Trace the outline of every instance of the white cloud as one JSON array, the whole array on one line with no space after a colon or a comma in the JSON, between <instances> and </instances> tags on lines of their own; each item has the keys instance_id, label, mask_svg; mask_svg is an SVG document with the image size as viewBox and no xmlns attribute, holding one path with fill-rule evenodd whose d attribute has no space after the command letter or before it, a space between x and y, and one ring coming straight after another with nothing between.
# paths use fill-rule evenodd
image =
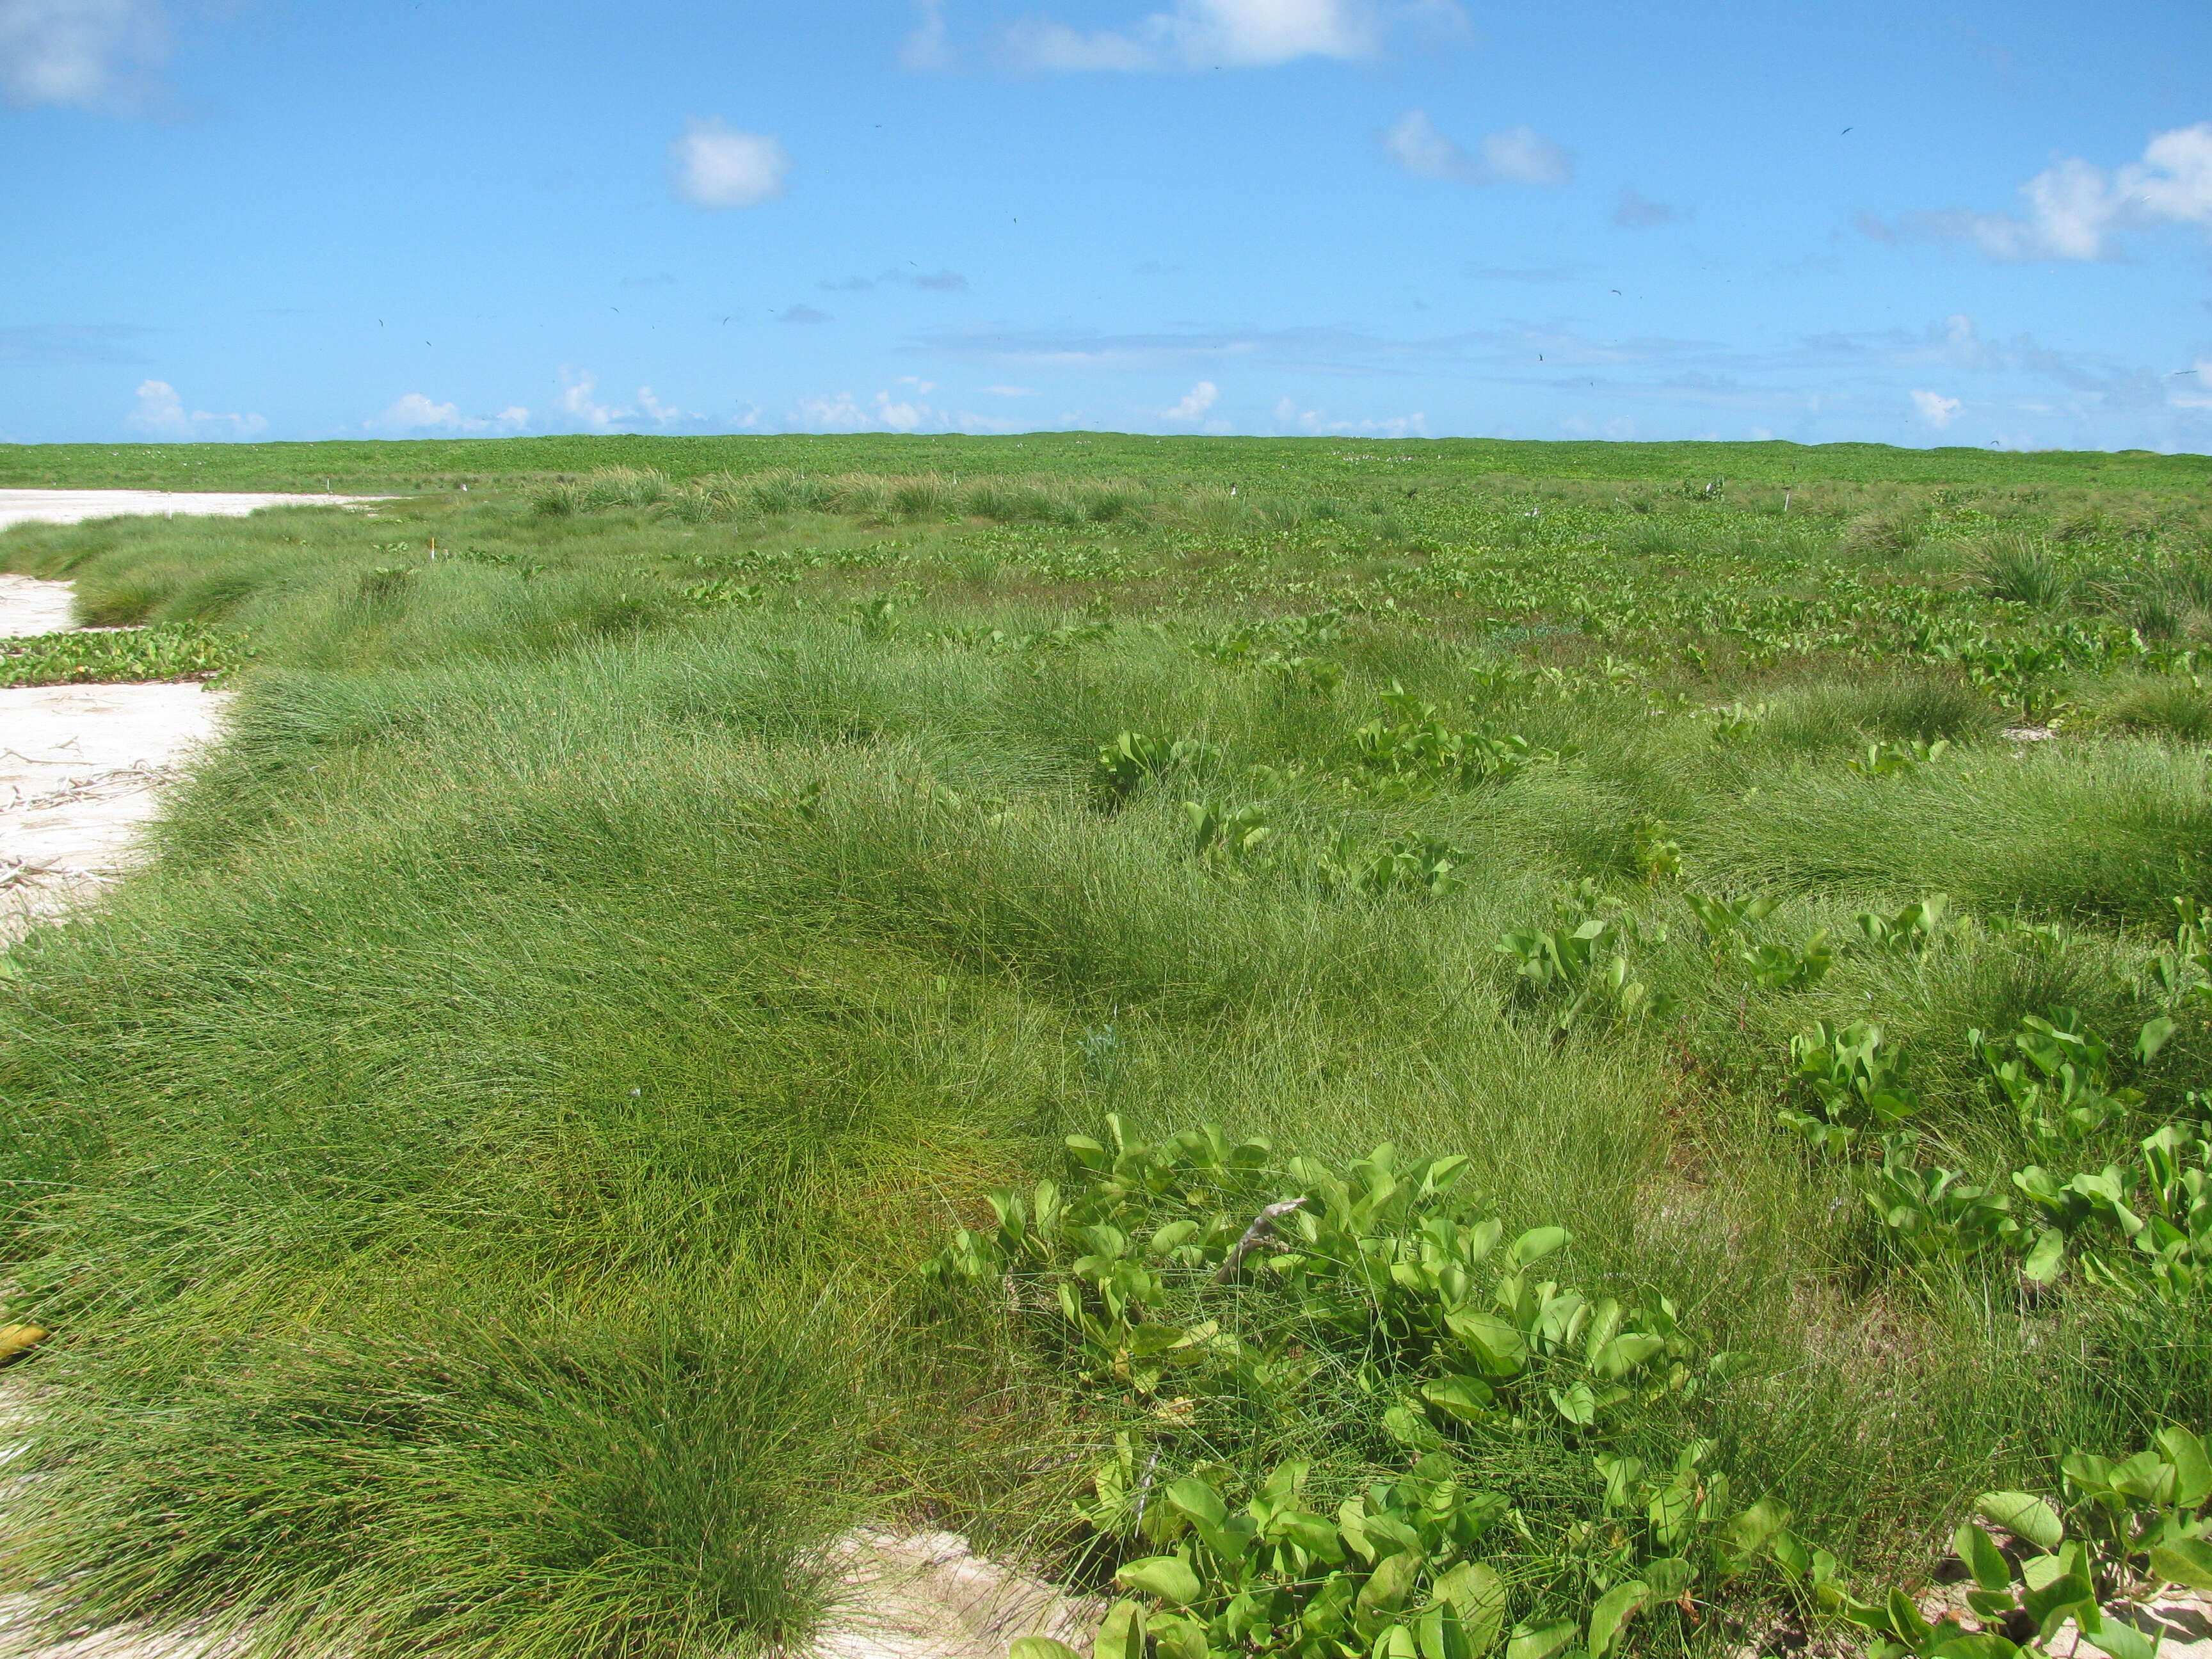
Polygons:
<instances>
[{"instance_id":1,"label":"white cloud","mask_svg":"<svg viewBox=\"0 0 2212 1659\"><path fill-rule=\"evenodd\" d=\"M1437 130L1424 110L1406 111L1384 136L1384 146L1390 158L1406 170L1421 177L1465 181L1465 176L1474 169L1473 160L1461 146Z\"/></svg>"},{"instance_id":2,"label":"white cloud","mask_svg":"<svg viewBox=\"0 0 2212 1659\"><path fill-rule=\"evenodd\" d=\"M98 109L128 106L143 89L145 76L167 54L169 36L159 0L0 0L0 96L17 106L53 105Z\"/></svg>"},{"instance_id":3,"label":"white cloud","mask_svg":"<svg viewBox=\"0 0 2212 1659\"><path fill-rule=\"evenodd\" d=\"M1526 125L1518 125L1486 136L1481 142L1482 160L1492 177L1502 181L1540 186L1563 186L1573 181L1572 161L1565 150Z\"/></svg>"},{"instance_id":4,"label":"white cloud","mask_svg":"<svg viewBox=\"0 0 2212 1659\"><path fill-rule=\"evenodd\" d=\"M1396 438L1428 435L1425 413L1417 412L1404 416L1332 420L1326 411L1317 409L1301 410L1296 401L1286 394L1279 398L1273 412L1278 428L1301 431L1310 434L1335 434Z\"/></svg>"},{"instance_id":5,"label":"white cloud","mask_svg":"<svg viewBox=\"0 0 2212 1659\"><path fill-rule=\"evenodd\" d=\"M1539 186L1563 186L1573 181L1573 161L1567 152L1527 125L1518 125L1486 135L1480 142L1480 156L1472 155L1437 127L1425 111L1414 108L1403 113L1382 137L1385 152L1394 162L1416 176L1471 185L1510 183Z\"/></svg>"},{"instance_id":6,"label":"white cloud","mask_svg":"<svg viewBox=\"0 0 2212 1659\"><path fill-rule=\"evenodd\" d=\"M458 429L463 418L454 403L438 404L422 392L410 392L397 399L373 424L396 430L415 430L432 428Z\"/></svg>"},{"instance_id":7,"label":"white cloud","mask_svg":"<svg viewBox=\"0 0 2212 1659\"><path fill-rule=\"evenodd\" d=\"M792 429L815 431L887 430L896 432L925 430L960 430L975 433L1015 431L1020 424L965 411L957 412L929 404L923 399L934 385L907 376L899 383L918 388L911 397L900 397L881 390L864 403L848 392L803 398L785 424Z\"/></svg>"},{"instance_id":8,"label":"white cloud","mask_svg":"<svg viewBox=\"0 0 2212 1659\"><path fill-rule=\"evenodd\" d=\"M1048 19L1031 19L1013 26L1005 36L1006 54L1015 67L1030 70L1131 71L1271 67L1309 58L1356 61L1380 55L1387 31L1395 24L1413 24L1440 34L1467 34L1466 15L1455 0L1413 0L1413 3L1385 3L1383 0L1176 0L1172 9L1152 13L1125 31L1083 32Z\"/></svg>"},{"instance_id":9,"label":"white cloud","mask_svg":"<svg viewBox=\"0 0 2212 1659\"><path fill-rule=\"evenodd\" d=\"M1218 403L1220 395L1218 387L1211 380L1201 380L1194 385L1176 405L1164 411L1164 418L1171 421L1188 422L1200 419Z\"/></svg>"},{"instance_id":10,"label":"white cloud","mask_svg":"<svg viewBox=\"0 0 2212 1659\"><path fill-rule=\"evenodd\" d=\"M596 431L609 431L647 422L664 427L680 421L697 421L703 416L659 402L650 386L640 386L635 395L635 406L621 406L599 403L596 397L596 377L590 371L574 371L565 367L560 371L563 386L555 403L562 423Z\"/></svg>"},{"instance_id":11,"label":"white cloud","mask_svg":"<svg viewBox=\"0 0 2212 1659\"><path fill-rule=\"evenodd\" d=\"M871 418L849 392L840 392L834 397L817 396L804 398L799 401L798 424L805 429L835 430L858 430L871 425Z\"/></svg>"},{"instance_id":12,"label":"white cloud","mask_svg":"<svg viewBox=\"0 0 2212 1659\"><path fill-rule=\"evenodd\" d=\"M658 399L649 386L641 386L638 390L636 396L641 412L657 424L664 426L683 420L702 418L693 412L685 411L676 406L664 404Z\"/></svg>"},{"instance_id":13,"label":"white cloud","mask_svg":"<svg viewBox=\"0 0 2212 1659\"><path fill-rule=\"evenodd\" d=\"M137 387L136 406L126 419L131 428L152 437L180 441L240 440L254 437L267 428L266 418L258 414L216 414L204 411L186 411L176 390L168 383L148 379Z\"/></svg>"},{"instance_id":14,"label":"white cloud","mask_svg":"<svg viewBox=\"0 0 2212 1659\"><path fill-rule=\"evenodd\" d=\"M1106 32L1087 34L1052 21L1025 20L1009 29L1005 40L1007 57L1019 69L1059 71L1107 70L1132 71L1156 70L1169 66L1152 48L1125 36Z\"/></svg>"},{"instance_id":15,"label":"white cloud","mask_svg":"<svg viewBox=\"0 0 2212 1659\"><path fill-rule=\"evenodd\" d=\"M931 71L948 69L953 62L944 13L945 0L914 0L917 22L902 45L899 58L901 67L912 71Z\"/></svg>"},{"instance_id":16,"label":"white cloud","mask_svg":"<svg viewBox=\"0 0 2212 1659\"><path fill-rule=\"evenodd\" d=\"M886 393L878 393L877 402L878 416L884 426L893 431L912 432L923 423L928 413L927 405L916 401L895 401Z\"/></svg>"},{"instance_id":17,"label":"white cloud","mask_svg":"<svg viewBox=\"0 0 2212 1659\"><path fill-rule=\"evenodd\" d=\"M588 371L574 373L564 367L562 370L562 389L556 401L559 410L574 420L592 429L605 430L630 412L595 401L596 376Z\"/></svg>"},{"instance_id":18,"label":"white cloud","mask_svg":"<svg viewBox=\"0 0 2212 1659\"><path fill-rule=\"evenodd\" d=\"M529 422L529 410L519 405L510 406L490 417L465 416L455 403L439 403L422 392L410 392L395 400L381 415L365 423L371 428L398 432L438 431L473 434L496 431L519 431Z\"/></svg>"},{"instance_id":19,"label":"white cloud","mask_svg":"<svg viewBox=\"0 0 2212 1659\"><path fill-rule=\"evenodd\" d=\"M1693 217L1692 212L1676 205L1644 198L1632 185L1623 184L1619 191L1610 222L1618 228L1635 229L1648 228Z\"/></svg>"},{"instance_id":20,"label":"white cloud","mask_svg":"<svg viewBox=\"0 0 2212 1659\"><path fill-rule=\"evenodd\" d=\"M1024 397L1036 395L1034 389L1012 385L994 385L981 388L986 394L1002 397Z\"/></svg>"},{"instance_id":21,"label":"white cloud","mask_svg":"<svg viewBox=\"0 0 2212 1659\"><path fill-rule=\"evenodd\" d=\"M1963 210L1906 216L1893 228L1876 220L1862 220L1863 228L1881 240L1922 235L1972 242L1990 258L2010 261L2097 259L2108 256L2118 232L2168 225L2195 225L2212 230L2212 122L2160 133L2150 140L2142 158L2110 171L2079 157L2064 158L2020 186L2027 208L2021 214L1988 214Z\"/></svg>"},{"instance_id":22,"label":"white cloud","mask_svg":"<svg viewBox=\"0 0 2212 1659\"><path fill-rule=\"evenodd\" d=\"M1964 404L1960 399L1943 396L1930 390L1913 389L1910 395L1917 416L1927 425L1938 430L1948 428L1963 411Z\"/></svg>"},{"instance_id":23,"label":"white cloud","mask_svg":"<svg viewBox=\"0 0 2212 1659\"><path fill-rule=\"evenodd\" d=\"M732 130L719 117L687 121L685 133L669 145L674 185L679 197L699 206L720 209L755 206L782 195L790 165L787 152L775 136Z\"/></svg>"}]
</instances>

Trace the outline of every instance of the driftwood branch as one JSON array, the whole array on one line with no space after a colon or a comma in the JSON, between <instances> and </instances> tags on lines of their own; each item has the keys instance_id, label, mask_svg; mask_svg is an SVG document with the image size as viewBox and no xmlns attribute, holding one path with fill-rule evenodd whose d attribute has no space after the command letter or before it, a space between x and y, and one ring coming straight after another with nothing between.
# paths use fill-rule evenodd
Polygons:
<instances>
[{"instance_id":1,"label":"driftwood branch","mask_svg":"<svg viewBox=\"0 0 2212 1659\"><path fill-rule=\"evenodd\" d=\"M1216 1276L1216 1283L1227 1283L1234 1277L1247 1255L1267 1239L1277 1220L1304 1207L1307 1199L1301 1197L1273 1204L1261 1210L1229 1253Z\"/></svg>"}]
</instances>

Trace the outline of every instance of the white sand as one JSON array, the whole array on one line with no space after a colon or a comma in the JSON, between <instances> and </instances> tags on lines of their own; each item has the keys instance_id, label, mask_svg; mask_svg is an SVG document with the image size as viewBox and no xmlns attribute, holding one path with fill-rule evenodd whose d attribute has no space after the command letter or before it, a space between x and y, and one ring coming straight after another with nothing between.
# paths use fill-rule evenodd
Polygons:
<instances>
[{"instance_id":1,"label":"white sand","mask_svg":"<svg viewBox=\"0 0 2212 1659\"><path fill-rule=\"evenodd\" d=\"M37 919L90 899L130 866L139 829L158 811L161 787L174 780L191 750L212 738L226 697L194 684L0 688L0 946Z\"/></svg>"},{"instance_id":2,"label":"white sand","mask_svg":"<svg viewBox=\"0 0 2212 1659\"><path fill-rule=\"evenodd\" d=\"M1099 1600L1070 1597L1042 1580L973 1553L963 1536L946 1532L900 1534L860 1529L842 1537L832 1550L842 1581L840 1600L811 1650L813 1659L1003 1659L1012 1640L1032 1635L1050 1637L1085 1652L1106 1605Z\"/></svg>"},{"instance_id":3,"label":"white sand","mask_svg":"<svg viewBox=\"0 0 2212 1659\"><path fill-rule=\"evenodd\" d=\"M28 577L0 573L0 638L21 637L68 630L71 626L71 586L68 582L39 580Z\"/></svg>"},{"instance_id":4,"label":"white sand","mask_svg":"<svg viewBox=\"0 0 2212 1659\"><path fill-rule=\"evenodd\" d=\"M128 864L136 832L156 811L158 787L171 780L188 751L212 736L224 699L194 684L137 684L0 689L0 948L36 918L91 897ZM384 498L258 493L0 489L0 529L30 522L67 524L118 515L246 515L265 507L296 505L343 507ZM0 640L57 632L71 628L70 585L0 573Z\"/></svg>"},{"instance_id":5,"label":"white sand","mask_svg":"<svg viewBox=\"0 0 2212 1659\"><path fill-rule=\"evenodd\" d=\"M343 506L390 498L319 495L149 491L146 490L55 490L0 489L0 530L21 522L70 524L112 516L162 514L244 516L265 507L285 506Z\"/></svg>"},{"instance_id":6,"label":"white sand","mask_svg":"<svg viewBox=\"0 0 2212 1659\"><path fill-rule=\"evenodd\" d=\"M89 900L129 866L138 829L156 812L160 787L174 779L191 750L212 738L226 696L192 683L0 688L0 948L41 917ZM62 631L69 627L70 585L0 574L0 639Z\"/></svg>"}]
</instances>

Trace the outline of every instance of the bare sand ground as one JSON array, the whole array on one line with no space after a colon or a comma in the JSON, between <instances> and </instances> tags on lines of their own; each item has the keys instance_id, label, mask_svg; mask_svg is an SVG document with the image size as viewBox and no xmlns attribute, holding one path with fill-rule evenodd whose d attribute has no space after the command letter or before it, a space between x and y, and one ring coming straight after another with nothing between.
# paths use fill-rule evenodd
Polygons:
<instances>
[{"instance_id":1,"label":"bare sand ground","mask_svg":"<svg viewBox=\"0 0 2212 1659\"><path fill-rule=\"evenodd\" d=\"M178 777L191 750L212 738L226 697L192 684L0 688L0 946L44 917L91 899L129 866L138 830L158 811L160 790Z\"/></svg>"},{"instance_id":2,"label":"bare sand ground","mask_svg":"<svg viewBox=\"0 0 2212 1659\"><path fill-rule=\"evenodd\" d=\"M194 683L0 688L0 947L35 922L93 897L128 868L138 829L157 811L161 788L178 777L192 750L213 738L226 698ZM0 574L0 639L61 631L69 627L70 584Z\"/></svg>"},{"instance_id":3,"label":"bare sand ground","mask_svg":"<svg viewBox=\"0 0 2212 1659\"><path fill-rule=\"evenodd\" d=\"M23 637L66 630L71 628L71 584L63 581L48 581L0 572L0 639Z\"/></svg>"},{"instance_id":4,"label":"bare sand ground","mask_svg":"<svg viewBox=\"0 0 2212 1659\"><path fill-rule=\"evenodd\" d=\"M26 521L67 524L112 516L185 514L188 515L244 516L265 507L283 506L343 506L389 498L323 495L153 491L122 489L76 490L0 489L0 530Z\"/></svg>"}]
</instances>

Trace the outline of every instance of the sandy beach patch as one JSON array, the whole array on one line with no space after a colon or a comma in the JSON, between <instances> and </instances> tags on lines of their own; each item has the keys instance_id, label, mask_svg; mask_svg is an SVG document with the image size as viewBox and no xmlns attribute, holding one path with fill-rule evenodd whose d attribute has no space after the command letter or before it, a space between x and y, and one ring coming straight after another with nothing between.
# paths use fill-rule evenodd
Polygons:
<instances>
[{"instance_id":1,"label":"sandy beach patch","mask_svg":"<svg viewBox=\"0 0 2212 1659\"><path fill-rule=\"evenodd\" d=\"M0 530L21 523L72 524L101 518L131 515L190 515L244 516L266 507L286 506L347 506L387 497L258 493L177 492L122 489L91 490L0 489Z\"/></svg>"}]
</instances>

